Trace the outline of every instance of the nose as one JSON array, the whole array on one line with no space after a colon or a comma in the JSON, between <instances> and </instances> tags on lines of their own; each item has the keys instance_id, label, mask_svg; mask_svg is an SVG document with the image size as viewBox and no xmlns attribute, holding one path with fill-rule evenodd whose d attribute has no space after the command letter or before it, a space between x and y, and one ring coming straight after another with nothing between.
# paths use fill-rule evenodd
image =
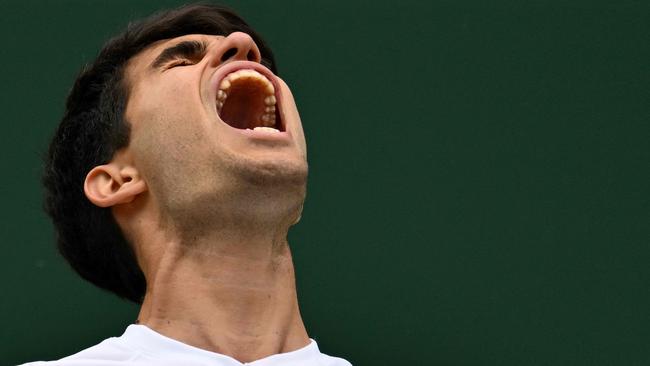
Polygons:
<instances>
[{"instance_id":1,"label":"nose","mask_svg":"<svg viewBox=\"0 0 650 366\"><path fill-rule=\"evenodd\" d=\"M221 64L230 60L237 61L242 61L246 60L254 62L261 62L261 54L259 49L250 35L242 32L233 32L226 37L222 42L221 46L218 51L222 53L218 58Z\"/></svg>"}]
</instances>

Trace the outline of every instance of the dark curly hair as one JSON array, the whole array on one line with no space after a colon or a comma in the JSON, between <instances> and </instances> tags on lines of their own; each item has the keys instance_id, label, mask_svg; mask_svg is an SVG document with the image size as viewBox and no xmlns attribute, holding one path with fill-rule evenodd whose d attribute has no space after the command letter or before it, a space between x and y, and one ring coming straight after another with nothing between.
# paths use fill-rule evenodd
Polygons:
<instances>
[{"instance_id":1,"label":"dark curly hair","mask_svg":"<svg viewBox=\"0 0 650 366\"><path fill-rule=\"evenodd\" d=\"M45 158L43 182L45 188L44 209L52 218L56 230L58 250L77 273L90 282L136 303L142 303L146 288L145 278L137 262L133 250L114 219L110 208L101 208L94 205L86 198L83 188L86 175L92 168L109 162L117 150L127 146L129 142L130 126L123 116L129 96L128 86L124 79L126 65L130 59L156 41L192 34L227 35L237 30L249 34L260 49L263 63L277 74L272 52L255 31L233 11L221 6L206 4L194 4L155 14L143 20L129 24L124 32L109 40L104 46L95 60L83 68L77 78L67 99L65 113L54 135Z\"/></svg>"}]
</instances>

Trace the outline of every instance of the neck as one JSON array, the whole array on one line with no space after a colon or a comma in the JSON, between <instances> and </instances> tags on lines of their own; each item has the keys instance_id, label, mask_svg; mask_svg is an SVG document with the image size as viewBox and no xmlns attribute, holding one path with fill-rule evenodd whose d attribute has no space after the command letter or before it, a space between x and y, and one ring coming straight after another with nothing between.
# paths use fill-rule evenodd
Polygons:
<instances>
[{"instance_id":1,"label":"neck","mask_svg":"<svg viewBox=\"0 0 650 366\"><path fill-rule=\"evenodd\" d=\"M275 354L292 351L307 346L309 340L299 312L295 283L294 269L290 251L286 238L287 229L278 231L251 232L249 224L246 230L238 230L228 225L201 237L193 237L191 242L181 239L171 239L167 232L148 237L147 243L156 243L157 247L142 265L147 279L147 291L139 316L139 322L166 336L196 347L230 356L242 362L249 362Z\"/></svg>"}]
</instances>

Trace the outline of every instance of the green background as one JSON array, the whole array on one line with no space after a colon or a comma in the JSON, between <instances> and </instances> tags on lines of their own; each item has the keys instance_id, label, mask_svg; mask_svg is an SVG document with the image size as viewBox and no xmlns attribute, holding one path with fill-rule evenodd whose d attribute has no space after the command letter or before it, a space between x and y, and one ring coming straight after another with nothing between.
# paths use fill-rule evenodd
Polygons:
<instances>
[{"instance_id":1,"label":"green background","mask_svg":"<svg viewBox=\"0 0 650 366\"><path fill-rule=\"evenodd\" d=\"M309 144L310 184L303 220L289 233L296 264L301 308L308 330L324 352L344 357L358 365L650 365L650 87L650 2L536 1L295 1L227 1L264 35L276 53L281 75L292 88L299 106ZM181 1L0 1L2 122L0 133L0 232L1 236L0 365L59 358L118 334L136 317L137 308L80 280L55 253L50 223L41 211L40 157L63 110L64 99L78 69L96 54L104 40L131 20Z\"/></svg>"}]
</instances>

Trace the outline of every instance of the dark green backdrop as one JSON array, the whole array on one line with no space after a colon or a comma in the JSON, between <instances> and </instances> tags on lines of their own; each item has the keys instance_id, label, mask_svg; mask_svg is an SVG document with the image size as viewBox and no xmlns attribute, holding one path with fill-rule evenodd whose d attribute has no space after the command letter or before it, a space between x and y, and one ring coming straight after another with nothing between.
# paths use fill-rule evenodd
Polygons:
<instances>
[{"instance_id":1,"label":"dark green backdrop","mask_svg":"<svg viewBox=\"0 0 650 366\"><path fill-rule=\"evenodd\" d=\"M487 5L478 1L227 1L264 34L276 52L281 74L295 92L309 142L310 184L303 220L289 235L296 261L301 309L310 332L325 352L346 357L356 365L650 365L650 144L650 2L500 1ZM78 279L54 251L51 226L40 210L39 158L61 114L64 98L79 67L96 53L103 41L133 18L180 1L0 1L1 106L0 155L1 239L0 364L61 357L120 333L134 319L138 309Z\"/></svg>"}]
</instances>

